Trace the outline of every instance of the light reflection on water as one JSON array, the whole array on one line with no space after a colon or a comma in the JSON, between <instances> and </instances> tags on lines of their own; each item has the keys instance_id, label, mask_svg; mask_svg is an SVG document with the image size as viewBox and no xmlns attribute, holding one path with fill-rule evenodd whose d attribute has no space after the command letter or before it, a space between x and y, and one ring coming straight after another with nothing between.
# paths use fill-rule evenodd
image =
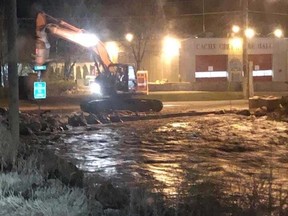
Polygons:
<instances>
[{"instance_id":1,"label":"light reflection on water","mask_svg":"<svg viewBox=\"0 0 288 216\"><path fill-rule=\"evenodd\" d=\"M119 137L118 133L108 128L104 128L93 132L92 131L86 132L83 131L83 134L74 135L73 137L63 138L64 143L62 144L63 149L65 145L65 154L68 158L72 158L76 159L76 163L77 167L84 171L89 172L97 172L101 170L103 176L110 176L117 175L117 171L115 167L118 163L117 158L120 153L114 146L118 144L117 137Z\"/></svg>"},{"instance_id":2,"label":"light reflection on water","mask_svg":"<svg viewBox=\"0 0 288 216\"><path fill-rule=\"evenodd\" d=\"M281 187L286 190L288 185L288 162L287 137L287 124L272 122L266 123L262 126L256 121L234 118L222 122L218 116L204 118L195 118L177 120L173 119L166 122L153 122L149 121L137 122L102 127L97 130L64 137L62 143L57 144L58 151L65 156L76 159L77 166L84 171L98 174L104 177L116 179L128 183L133 180L149 182L160 188L167 195L176 195L183 184L187 187L195 187L213 179L218 184L224 186L223 193L240 195L246 193L249 188L253 187L256 178L267 186L269 178L273 179L273 187ZM270 172L269 168L270 160L273 165L273 176L266 177ZM282 141L273 147L271 158L270 143ZM287 161L287 163L279 163L279 158ZM279 133L283 133L280 140Z\"/></svg>"},{"instance_id":3,"label":"light reflection on water","mask_svg":"<svg viewBox=\"0 0 288 216\"><path fill-rule=\"evenodd\" d=\"M168 196L173 196L178 194L179 190L179 186L183 180L183 175L180 167L179 164L169 164L163 163L165 164L148 164L145 166L145 170L146 170L152 174L155 179L155 180L159 182L160 187L164 185L163 190L164 194Z\"/></svg>"}]
</instances>

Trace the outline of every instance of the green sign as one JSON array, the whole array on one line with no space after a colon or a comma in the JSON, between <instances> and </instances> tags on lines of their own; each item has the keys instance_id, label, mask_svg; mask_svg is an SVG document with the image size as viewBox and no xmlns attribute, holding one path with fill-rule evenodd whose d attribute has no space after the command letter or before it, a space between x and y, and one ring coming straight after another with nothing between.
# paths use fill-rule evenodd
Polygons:
<instances>
[{"instance_id":1,"label":"green sign","mask_svg":"<svg viewBox=\"0 0 288 216\"><path fill-rule=\"evenodd\" d=\"M46 97L46 82L34 82L34 99L45 99Z\"/></svg>"},{"instance_id":2,"label":"green sign","mask_svg":"<svg viewBox=\"0 0 288 216\"><path fill-rule=\"evenodd\" d=\"M37 71L43 71L47 69L47 66L45 65L34 65L34 70Z\"/></svg>"}]
</instances>

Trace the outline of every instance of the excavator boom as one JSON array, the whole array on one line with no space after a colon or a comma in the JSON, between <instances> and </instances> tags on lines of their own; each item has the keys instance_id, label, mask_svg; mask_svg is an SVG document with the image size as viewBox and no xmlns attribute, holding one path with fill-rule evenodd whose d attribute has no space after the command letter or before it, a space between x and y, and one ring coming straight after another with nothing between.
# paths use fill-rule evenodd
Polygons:
<instances>
[{"instance_id":1,"label":"excavator boom","mask_svg":"<svg viewBox=\"0 0 288 216\"><path fill-rule=\"evenodd\" d=\"M57 37L71 42L81 46L89 49L93 51L96 56L97 60L107 68L112 62L106 49L104 44L93 34L89 33L70 24L62 20L59 20L48 15L43 12L39 12L36 18L36 64L41 65L45 63L45 59L48 59L49 55L49 51L50 45L47 39L47 32Z\"/></svg>"}]
</instances>

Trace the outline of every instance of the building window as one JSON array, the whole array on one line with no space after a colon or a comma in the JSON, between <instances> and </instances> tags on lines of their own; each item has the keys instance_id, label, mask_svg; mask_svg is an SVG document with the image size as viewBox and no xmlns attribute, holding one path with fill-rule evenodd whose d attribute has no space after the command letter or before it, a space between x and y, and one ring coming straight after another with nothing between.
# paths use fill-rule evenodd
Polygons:
<instances>
[{"instance_id":1,"label":"building window","mask_svg":"<svg viewBox=\"0 0 288 216\"><path fill-rule=\"evenodd\" d=\"M253 71L253 77L266 76L272 76L273 73L272 70L256 70L258 71Z\"/></svg>"},{"instance_id":2,"label":"building window","mask_svg":"<svg viewBox=\"0 0 288 216\"><path fill-rule=\"evenodd\" d=\"M227 71L214 71L212 72L196 72L195 74L195 78L228 78L228 74Z\"/></svg>"}]
</instances>

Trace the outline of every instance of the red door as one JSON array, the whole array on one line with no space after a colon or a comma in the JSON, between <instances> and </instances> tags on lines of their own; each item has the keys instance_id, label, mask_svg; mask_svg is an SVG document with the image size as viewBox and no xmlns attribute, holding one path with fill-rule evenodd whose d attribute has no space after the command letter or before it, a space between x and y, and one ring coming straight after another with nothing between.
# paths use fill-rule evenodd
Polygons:
<instances>
[{"instance_id":1,"label":"red door","mask_svg":"<svg viewBox=\"0 0 288 216\"><path fill-rule=\"evenodd\" d=\"M252 61L253 63L253 80L256 81L272 81L272 54L252 54L248 56L248 60L249 62Z\"/></svg>"},{"instance_id":2,"label":"red door","mask_svg":"<svg viewBox=\"0 0 288 216\"><path fill-rule=\"evenodd\" d=\"M196 74L195 72L196 81L227 81L228 74L227 72L228 56L226 55L197 55L196 58Z\"/></svg>"}]
</instances>

